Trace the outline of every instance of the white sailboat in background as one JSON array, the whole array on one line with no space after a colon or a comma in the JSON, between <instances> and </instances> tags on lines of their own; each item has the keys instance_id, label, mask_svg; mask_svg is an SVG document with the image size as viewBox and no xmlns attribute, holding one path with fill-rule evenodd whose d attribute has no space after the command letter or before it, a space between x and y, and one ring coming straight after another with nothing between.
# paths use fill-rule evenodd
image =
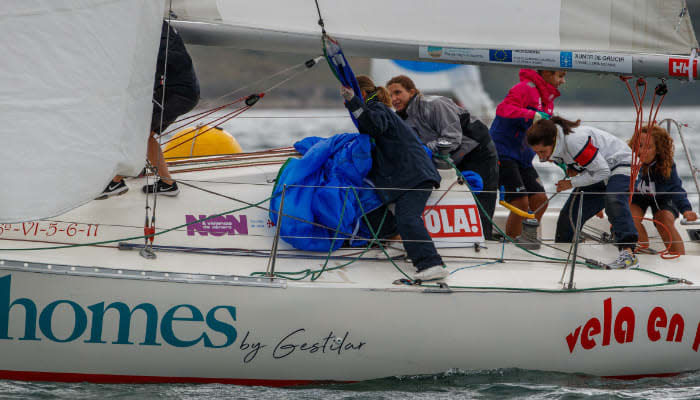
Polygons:
<instances>
[{"instance_id":1,"label":"white sailboat in background","mask_svg":"<svg viewBox=\"0 0 700 400\"><path fill-rule=\"evenodd\" d=\"M547 244L534 253L500 242L483 242L473 200L450 170L442 170L442 189L434 192L426 221L452 273L444 286L393 284L411 264L377 250L342 249L329 254L298 251L279 241L267 209L274 182L286 158L299 156L290 149L195 158L171 163L171 172L183 188L178 198L147 198L138 190L102 202L90 202L114 174L133 175L142 167L163 4L152 0L69 0L37 3L13 0L0 10L0 37L9 49L0 78L0 113L5 144L1 151L0 244L0 377L9 379L110 382L217 382L241 384L288 385L324 381L355 381L390 376L440 373L449 369L519 368L630 377L673 374L700 369L700 274L697 230L680 227L689 255L669 261L650 255L639 256L644 269L608 271L594 268L593 262L614 257L618 249L607 243L582 243L577 254L589 264L562 273L570 246L549 244L557 210L546 214L541 234ZM319 2L328 31L341 42L347 54L374 57L552 68L685 79L697 78L696 41L683 0L578 2L569 0L414 2L410 9L395 1L356 1L351 3ZM171 12L184 37L194 43L319 54L320 48L316 5L307 1L174 1ZM156 258L141 257L144 212L157 214ZM403 25L377 23L378 15L392 16ZM607 232L606 221L591 221L591 227ZM127 184L138 189L146 179L134 177ZM502 227L506 213L499 210L494 221Z\"/></svg>"}]
</instances>

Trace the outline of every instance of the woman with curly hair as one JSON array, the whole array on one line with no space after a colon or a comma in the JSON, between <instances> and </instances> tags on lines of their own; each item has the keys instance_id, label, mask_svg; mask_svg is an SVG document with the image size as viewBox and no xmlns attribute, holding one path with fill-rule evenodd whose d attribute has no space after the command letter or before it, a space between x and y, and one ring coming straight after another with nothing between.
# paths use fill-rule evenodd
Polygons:
<instances>
[{"instance_id":1,"label":"woman with curly hair","mask_svg":"<svg viewBox=\"0 0 700 400\"><path fill-rule=\"evenodd\" d=\"M697 214L693 212L680 178L679 178L673 158L674 150L673 141L668 132L657 125L653 125L650 129L643 127L639 135L630 140L629 144L633 149L639 147L638 151L642 165L641 173L635 184L635 190L630 207L639 236L639 242L643 245L648 245L648 235L642 224L642 220L646 211L650 206L657 229L670 253L681 255L685 253L683 241L675 227L675 220L681 214L689 221L697 220Z\"/></svg>"}]
</instances>

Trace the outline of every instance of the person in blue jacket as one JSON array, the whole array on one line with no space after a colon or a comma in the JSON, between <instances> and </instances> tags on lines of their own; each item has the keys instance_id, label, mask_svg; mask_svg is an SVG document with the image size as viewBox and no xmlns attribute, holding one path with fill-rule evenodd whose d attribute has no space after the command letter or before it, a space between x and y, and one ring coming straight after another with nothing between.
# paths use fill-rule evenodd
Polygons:
<instances>
[{"instance_id":1,"label":"person in blue jacket","mask_svg":"<svg viewBox=\"0 0 700 400\"><path fill-rule=\"evenodd\" d=\"M345 100L345 106L357 120L360 133L369 135L375 140L375 147L372 152L373 166L368 176L374 183L380 197L385 204L395 203L396 228L401 237L408 256L417 270L414 279L425 281L445 278L449 274L423 222L422 213L433 188L438 187L441 179L432 161L428 156L416 134L404 121L382 102L389 98L389 92L383 87L376 87L368 76L358 76L358 82L364 102L349 87L341 87L341 94Z\"/></svg>"},{"instance_id":2,"label":"person in blue jacket","mask_svg":"<svg viewBox=\"0 0 700 400\"><path fill-rule=\"evenodd\" d=\"M644 246L648 246L648 235L641 221L647 211L650 207L657 229L670 253L675 254L685 254L684 244L679 233L675 228L675 220L681 213L688 222L697 220L697 214L693 212L680 178L679 178L673 158L673 141L667 131L657 125L653 125L649 130L645 127L641 129L641 134L631 140L630 145L633 149L637 148L642 164L641 172L635 184L635 190L630 208L639 236L639 242Z\"/></svg>"}]
</instances>

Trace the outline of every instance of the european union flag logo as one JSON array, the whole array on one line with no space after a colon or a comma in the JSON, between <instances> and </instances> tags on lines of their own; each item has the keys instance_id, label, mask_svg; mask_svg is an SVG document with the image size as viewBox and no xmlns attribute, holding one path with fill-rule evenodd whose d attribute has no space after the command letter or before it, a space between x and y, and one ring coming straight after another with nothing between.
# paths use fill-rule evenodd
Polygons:
<instances>
[{"instance_id":1,"label":"european union flag logo","mask_svg":"<svg viewBox=\"0 0 700 400\"><path fill-rule=\"evenodd\" d=\"M572 52L560 52L560 66L563 68L572 68Z\"/></svg>"},{"instance_id":2,"label":"european union flag logo","mask_svg":"<svg viewBox=\"0 0 700 400\"><path fill-rule=\"evenodd\" d=\"M512 50L511 50L490 49L489 52L489 59L490 61L501 62L512 62Z\"/></svg>"}]
</instances>

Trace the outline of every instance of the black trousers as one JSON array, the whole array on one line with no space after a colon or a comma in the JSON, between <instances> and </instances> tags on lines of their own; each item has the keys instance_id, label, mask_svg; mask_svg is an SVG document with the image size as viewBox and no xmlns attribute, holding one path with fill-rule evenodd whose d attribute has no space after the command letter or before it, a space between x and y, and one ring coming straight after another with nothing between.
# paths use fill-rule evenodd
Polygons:
<instances>
[{"instance_id":1,"label":"black trousers","mask_svg":"<svg viewBox=\"0 0 700 400\"><path fill-rule=\"evenodd\" d=\"M177 92L173 90L166 90L163 109L154 103L153 108L151 126L151 131L159 134L166 130L169 125L176 121L178 117L189 112L198 104L199 98L194 92L186 94ZM154 92L154 98L159 104L162 100L162 87ZM161 127L161 113L162 115L162 130Z\"/></svg>"},{"instance_id":2,"label":"black trousers","mask_svg":"<svg viewBox=\"0 0 700 400\"><path fill-rule=\"evenodd\" d=\"M479 213L485 240L492 240L493 228L489 219L493 219L497 198L497 194L499 179L499 171L497 151L492 141L481 150L478 148L466 155L457 167L461 171L471 170L479 174L482 178L484 185L482 192L474 195L483 208L483 210L479 209Z\"/></svg>"}]
</instances>

